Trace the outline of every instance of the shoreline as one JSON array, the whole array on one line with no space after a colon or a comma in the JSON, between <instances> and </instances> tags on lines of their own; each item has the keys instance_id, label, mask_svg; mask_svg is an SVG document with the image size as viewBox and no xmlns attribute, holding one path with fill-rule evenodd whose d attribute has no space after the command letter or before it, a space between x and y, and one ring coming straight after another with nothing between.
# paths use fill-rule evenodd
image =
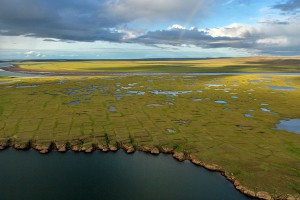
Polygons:
<instances>
[{"instance_id":1,"label":"shoreline","mask_svg":"<svg viewBox=\"0 0 300 200\"><path fill-rule=\"evenodd\" d=\"M194 164L194 165L202 167L209 171L218 172L233 184L234 188L240 192L247 196L255 199L270 200L300 200L300 196L294 196L289 194L276 196L273 196L267 192L261 191L255 192L241 185L239 181L230 173L226 171L221 167L217 165L213 164L208 164L197 159L193 154L179 151L174 151L174 149L164 145L160 147L155 147L143 146L139 145L135 147L131 144L127 144L117 143L116 145L108 144L110 145L104 144L92 145L89 147L85 147L80 145L68 143L59 143L52 142L48 145L43 145L36 143L29 142L21 144L13 143L9 139L5 142L0 142L0 151L4 150L8 148L13 148L17 150L25 150L34 149L40 153L45 154L49 153L54 150L60 153L64 153L70 150L76 152L91 153L98 150L104 152L109 152L107 151L115 152L119 150L123 150L130 155L136 151L139 151L152 154L153 155L157 155L161 153L172 155L173 158L180 162L186 161L187 160Z\"/></svg>"},{"instance_id":2,"label":"shoreline","mask_svg":"<svg viewBox=\"0 0 300 200\"><path fill-rule=\"evenodd\" d=\"M213 76L220 75L218 76L227 75L283 75L300 76L300 72L297 71L293 72L90 72L68 71L43 71L24 69L17 65L14 65L11 67L0 68L1 69L5 71L18 73L35 75L50 76L150 76L171 75L186 75L205 76L205 75L209 76L209 75Z\"/></svg>"}]
</instances>

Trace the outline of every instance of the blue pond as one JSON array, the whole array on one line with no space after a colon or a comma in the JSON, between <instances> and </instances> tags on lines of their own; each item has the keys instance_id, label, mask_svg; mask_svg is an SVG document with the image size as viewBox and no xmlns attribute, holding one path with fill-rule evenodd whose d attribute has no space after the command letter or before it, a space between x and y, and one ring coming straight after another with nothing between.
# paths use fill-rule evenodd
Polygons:
<instances>
[{"instance_id":1,"label":"blue pond","mask_svg":"<svg viewBox=\"0 0 300 200\"><path fill-rule=\"evenodd\" d=\"M199 98L198 98L194 98L193 101L195 102L199 102L203 100Z\"/></svg>"},{"instance_id":2,"label":"blue pond","mask_svg":"<svg viewBox=\"0 0 300 200\"><path fill-rule=\"evenodd\" d=\"M271 112L269 109L265 108L261 108L262 111L267 112Z\"/></svg>"},{"instance_id":3,"label":"blue pond","mask_svg":"<svg viewBox=\"0 0 300 200\"><path fill-rule=\"evenodd\" d=\"M222 104L227 104L227 102L223 100L216 100L215 103Z\"/></svg>"},{"instance_id":4,"label":"blue pond","mask_svg":"<svg viewBox=\"0 0 300 200\"><path fill-rule=\"evenodd\" d=\"M252 115L247 113L243 115L246 117L251 118L254 116Z\"/></svg>"},{"instance_id":5,"label":"blue pond","mask_svg":"<svg viewBox=\"0 0 300 200\"><path fill-rule=\"evenodd\" d=\"M108 110L111 112L116 112L117 110L115 106L109 106Z\"/></svg>"},{"instance_id":6,"label":"blue pond","mask_svg":"<svg viewBox=\"0 0 300 200\"><path fill-rule=\"evenodd\" d=\"M300 134L300 119L291 119L289 120L280 120L280 122L281 123L277 124L276 129L281 130L285 130L289 132L294 132L292 133Z\"/></svg>"},{"instance_id":7,"label":"blue pond","mask_svg":"<svg viewBox=\"0 0 300 200\"><path fill-rule=\"evenodd\" d=\"M176 96L184 94L189 94L193 91L186 91L188 90L182 91L165 91L159 90L159 91L157 90L153 90L155 91L150 91L150 93L157 95L163 95Z\"/></svg>"},{"instance_id":8,"label":"blue pond","mask_svg":"<svg viewBox=\"0 0 300 200\"><path fill-rule=\"evenodd\" d=\"M81 103L81 101L80 100L76 100L69 103L69 104L73 105L77 105Z\"/></svg>"},{"instance_id":9,"label":"blue pond","mask_svg":"<svg viewBox=\"0 0 300 200\"><path fill-rule=\"evenodd\" d=\"M297 89L293 87L289 87L277 86L268 86L268 88L275 90L280 90L293 91Z\"/></svg>"}]
</instances>

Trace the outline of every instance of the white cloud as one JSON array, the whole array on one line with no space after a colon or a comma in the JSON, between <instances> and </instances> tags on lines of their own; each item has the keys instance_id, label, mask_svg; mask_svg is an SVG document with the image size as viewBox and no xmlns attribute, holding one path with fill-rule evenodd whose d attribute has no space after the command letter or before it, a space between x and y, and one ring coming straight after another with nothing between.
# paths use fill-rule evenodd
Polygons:
<instances>
[{"instance_id":1,"label":"white cloud","mask_svg":"<svg viewBox=\"0 0 300 200\"><path fill-rule=\"evenodd\" d=\"M272 45L286 46L290 44L290 43L287 37L275 37L271 38L267 38L259 39L256 41L257 44Z\"/></svg>"},{"instance_id":2,"label":"white cloud","mask_svg":"<svg viewBox=\"0 0 300 200\"><path fill-rule=\"evenodd\" d=\"M255 28L254 28L249 25L243 24L234 23L227 26L214 28L205 30L210 36L215 37L222 37L237 38L243 38L247 36L249 34L251 34L255 32Z\"/></svg>"},{"instance_id":3,"label":"white cloud","mask_svg":"<svg viewBox=\"0 0 300 200\"><path fill-rule=\"evenodd\" d=\"M134 39L133 42L141 43L149 45L164 45L162 44L177 46L188 46L193 45L204 48L230 48L241 49L257 53L277 55L300 55L300 39L299 35L300 31L300 18L296 17L288 19L288 23L284 23L281 19L273 19L268 21L260 22L254 25L234 23L226 26L207 29L188 28L176 24L164 30L150 31L146 33L146 34Z\"/></svg>"},{"instance_id":4,"label":"white cloud","mask_svg":"<svg viewBox=\"0 0 300 200\"><path fill-rule=\"evenodd\" d=\"M34 51L28 51L23 54L27 55L31 55L35 53Z\"/></svg>"},{"instance_id":5,"label":"white cloud","mask_svg":"<svg viewBox=\"0 0 300 200\"><path fill-rule=\"evenodd\" d=\"M117 32L122 34L122 40L125 41L138 37L144 34L145 34L145 30L137 29L121 28L119 28L116 30Z\"/></svg>"},{"instance_id":6,"label":"white cloud","mask_svg":"<svg viewBox=\"0 0 300 200\"><path fill-rule=\"evenodd\" d=\"M183 30L187 29L185 27L178 24L175 24L167 28L167 30L171 30L176 29Z\"/></svg>"},{"instance_id":7,"label":"white cloud","mask_svg":"<svg viewBox=\"0 0 300 200\"><path fill-rule=\"evenodd\" d=\"M24 53L25 57L45 57L47 56L39 52L35 51L27 51L25 52Z\"/></svg>"}]
</instances>

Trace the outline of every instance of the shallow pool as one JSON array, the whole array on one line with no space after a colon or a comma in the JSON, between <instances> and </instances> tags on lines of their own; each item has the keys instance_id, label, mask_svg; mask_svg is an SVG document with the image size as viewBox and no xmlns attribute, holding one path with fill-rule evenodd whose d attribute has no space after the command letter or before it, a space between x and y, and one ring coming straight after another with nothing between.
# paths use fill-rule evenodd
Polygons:
<instances>
[{"instance_id":1,"label":"shallow pool","mask_svg":"<svg viewBox=\"0 0 300 200\"><path fill-rule=\"evenodd\" d=\"M284 130L298 134L300 134L300 119L291 119L289 120L280 120L280 122L281 123L277 124L276 129L280 130Z\"/></svg>"},{"instance_id":2,"label":"shallow pool","mask_svg":"<svg viewBox=\"0 0 300 200\"><path fill-rule=\"evenodd\" d=\"M280 90L289 91L293 91L297 89L293 87L289 87L277 86L268 86L268 88L275 90Z\"/></svg>"},{"instance_id":3,"label":"shallow pool","mask_svg":"<svg viewBox=\"0 0 300 200\"><path fill-rule=\"evenodd\" d=\"M227 104L227 102L223 100L216 100L215 103L222 104Z\"/></svg>"}]
</instances>

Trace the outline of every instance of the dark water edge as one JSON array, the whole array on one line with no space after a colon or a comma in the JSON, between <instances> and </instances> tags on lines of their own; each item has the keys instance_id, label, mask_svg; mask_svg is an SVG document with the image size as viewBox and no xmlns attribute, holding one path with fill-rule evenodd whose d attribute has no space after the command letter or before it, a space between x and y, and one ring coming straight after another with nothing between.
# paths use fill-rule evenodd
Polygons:
<instances>
[{"instance_id":1,"label":"dark water edge","mask_svg":"<svg viewBox=\"0 0 300 200\"><path fill-rule=\"evenodd\" d=\"M175 160L169 155L163 155L155 156L141 152L137 152L129 155L122 151L105 153L101 152L95 152L90 154L69 152L65 153L53 152L44 156L33 150L23 151L19 151L12 149L8 149L0 152L0 200L17 200L21 199L40 200L64 200L68 199L77 200L106 199L104 200L117 199L126 199L130 200L141 199L167 199L176 200L187 199L191 200L196 199L250 199L235 189L233 185L219 173L208 171L187 161L183 162L179 162Z\"/></svg>"}]
</instances>

